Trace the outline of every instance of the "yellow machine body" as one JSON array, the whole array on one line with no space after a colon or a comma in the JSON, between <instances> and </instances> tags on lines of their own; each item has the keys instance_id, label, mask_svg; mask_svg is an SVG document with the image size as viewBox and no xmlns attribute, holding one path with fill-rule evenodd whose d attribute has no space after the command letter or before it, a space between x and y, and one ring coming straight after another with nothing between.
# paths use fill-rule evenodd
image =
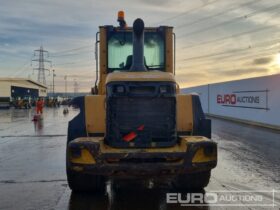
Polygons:
<instances>
[{"instance_id":1,"label":"yellow machine body","mask_svg":"<svg viewBox=\"0 0 280 210\"><path fill-rule=\"evenodd\" d=\"M81 111L79 115L69 123L67 152L67 164L68 170L76 171L78 173L92 174L106 176L157 176L161 174L176 176L182 174L194 173L204 171L209 171L217 165L217 144L211 140L211 126L209 121L205 117L200 104L199 97L196 95L180 93L180 89L175 79L174 36L172 27L165 27L164 33L164 52L165 62L164 69L149 71L116 71L110 72L108 69L108 41L107 37L111 28L103 26L100 27L98 44L99 48L98 52L99 70L98 75L99 81L98 85L95 89L94 95L89 95L76 100L77 104ZM151 144L150 147L142 148L138 147L131 141L126 148L120 148L106 144L108 112L108 105L107 86L118 82L143 84L149 82L157 83L162 82L173 84L176 86L176 125L177 143L171 146L165 147L160 147L156 144ZM112 29L116 32L123 30L128 32L132 32L132 28L119 29L117 26ZM155 32L160 29L159 28L145 28L145 32Z\"/></svg>"}]
</instances>

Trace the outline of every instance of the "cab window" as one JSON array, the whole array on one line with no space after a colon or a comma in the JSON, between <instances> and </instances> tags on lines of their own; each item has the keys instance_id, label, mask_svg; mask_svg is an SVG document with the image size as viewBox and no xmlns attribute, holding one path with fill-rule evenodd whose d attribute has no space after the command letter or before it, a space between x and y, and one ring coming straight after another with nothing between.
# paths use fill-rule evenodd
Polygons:
<instances>
[{"instance_id":1,"label":"cab window","mask_svg":"<svg viewBox=\"0 0 280 210\"><path fill-rule=\"evenodd\" d=\"M109 36L108 43L108 71L111 72L116 70L120 71L124 71L129 70L132 64L133 45L132 38L132 32L114 32ZM153 32L145 32L144 39L144 61L146 66L148 70L164 70L165 66L165 53L164 38L161 33Z\"/></svg>"}]
</instances>

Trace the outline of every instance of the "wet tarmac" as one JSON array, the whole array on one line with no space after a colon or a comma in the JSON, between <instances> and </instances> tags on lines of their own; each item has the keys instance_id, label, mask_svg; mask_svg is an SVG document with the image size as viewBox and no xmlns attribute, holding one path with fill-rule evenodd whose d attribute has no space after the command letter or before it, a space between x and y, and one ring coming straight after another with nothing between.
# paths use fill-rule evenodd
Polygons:
<instances>
[{"instance_id":1,"label":"wet tarmac","mask_svg":"<svg viewBox=\"0 0 280 210\"><path fill-rule=\"evenodd\" d=\"M65 154L67 122L77 114L78 110L70 109L69 114L63 115L63 108L45 109L43 121L32 122L33 110L0 110L0 209L69 209L73 210L88 209L94 210L117 209L122 210L131 209L136 210L149 209L158 209L162 210L169 209L276 209L280 209L280 133L272 130L255 127L217 119L213 119L212 124L213 140L217 142L219 155L218 166L213 170L210 183L202 193L216 192L221 194L225 191L244 191L248 192L259 191L267 201L271 202L271 191L274 190L274 206L254 207L242 203L235 207L216 206L205 203L199 206L182 206L178 204L167 204L166 199L167 193L189 193L187 192L179 192L168 182L159 182L152 180L142 183L113 183L109 180L107 184L107 191L103 195L81 194L73 194L67 184L65 172Z\"/></svg>"}]
</instances>

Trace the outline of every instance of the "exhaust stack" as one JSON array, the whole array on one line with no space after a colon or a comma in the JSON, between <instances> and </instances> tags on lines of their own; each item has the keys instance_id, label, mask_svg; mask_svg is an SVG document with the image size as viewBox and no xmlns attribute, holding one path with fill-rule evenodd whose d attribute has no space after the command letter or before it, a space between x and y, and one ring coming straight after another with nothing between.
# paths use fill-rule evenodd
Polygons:
<instances>
[{"instance_id":1,"label":"exhaust stack","mask_svg":"<svg viewBox=\"0 0 280 210\"><path fill-rule=\"evenodd\" d=\"M133 49L132 64L130 70L131 71L147 71L147 69L144 63L144 22L142 19L138 18L134 21L133 26Z\"/></svg>"}]
</instances>

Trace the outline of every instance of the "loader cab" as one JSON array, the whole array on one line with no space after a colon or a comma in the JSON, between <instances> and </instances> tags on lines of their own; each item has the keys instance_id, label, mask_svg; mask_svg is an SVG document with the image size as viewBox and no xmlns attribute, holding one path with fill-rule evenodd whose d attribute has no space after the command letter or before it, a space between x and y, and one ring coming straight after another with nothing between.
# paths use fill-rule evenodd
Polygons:
<instances>
[{"instance_id":1,"label":"loader cab","mask_svg":"<svg viewBox=\"0 0 280 210\"><path fill-rule=\"evenodd\" d=\"M113 28L109 29L107 41L107 47L108 51L107 58L107 72L120 71L127 71L131 68L132 64L133 44L133 39L131 30L118 30ZM144 61L146 68L150 71L154 70L165 71L165 40L164 42L165 34L165 27L160 27L153 30L149 30L145 32L144 49Z\"/></svg>"},{"instance_id":2,"label":"loader cab","mask_svg":"<svg viewBox=\"0 0 280 210\"><path fill-rule=\"evenodd\" d=\"M133 47L133 31L132 27L127 27L123 25L117 27L109 25L110 26L100 26L99 31L96 35L96 79L95 86L97 90L97 83L98 85L98 94L105 95L105 81L108 74L110 73L119 71L124 72L128 72L132 65ZM165 26L161 26L157 27L145 27L144 32L144 62L145 66L148 71L156 71L167 72L175 74L175 51L175 35L173 32L173 27Z\"/></svg>"}]
</instances>

